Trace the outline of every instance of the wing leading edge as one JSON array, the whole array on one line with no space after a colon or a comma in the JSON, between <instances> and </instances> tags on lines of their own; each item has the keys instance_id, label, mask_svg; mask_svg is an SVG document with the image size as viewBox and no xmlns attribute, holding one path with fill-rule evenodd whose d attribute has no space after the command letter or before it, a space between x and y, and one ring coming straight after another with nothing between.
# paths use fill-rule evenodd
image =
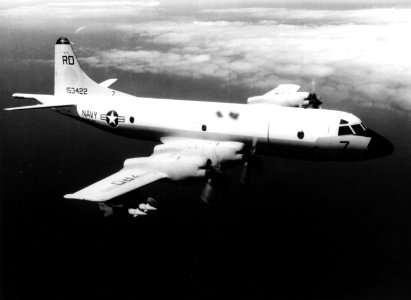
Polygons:
<instances>
[{"instance_id":1,"label":"wing leading edge","mask_svg":"<svg viewBox=\"0 0 411 300\"><path fill-rule=\"evenodd\" d=\"M65 195L63 198L93 201L99 202L106 201L138 188L168 176L166 174L153 170L141 170L143 169L125 167L120 171L93 184L75 193Z\"/></svg>"}]
</instances>

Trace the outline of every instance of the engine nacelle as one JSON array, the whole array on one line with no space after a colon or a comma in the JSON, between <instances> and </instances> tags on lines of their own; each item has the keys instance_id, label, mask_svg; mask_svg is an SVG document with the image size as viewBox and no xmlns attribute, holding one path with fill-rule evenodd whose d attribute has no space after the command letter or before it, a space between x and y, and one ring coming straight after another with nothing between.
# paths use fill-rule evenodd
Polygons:
<instances>
[{"instance_id":1,"label":"engine nacelle","mask_svg":"<svg viewBox=\"0 0 411 300\"><path fill-rule=\"evenodd\" d=\"M209 159L205 157L196 155L190 155L173 152L171 153L168 152L164 153L154 153L152 156L143 158L137 158L127 159L124 163L124 168L133 168L152 170L166 174L171 180L182 180L194 177L204 177L206 174L207 165L209 165Z\"/></svg>"},{"instance_id":2,"label":"engine nacelle","mask_svg":"<svg viewBox=\"0 0 411 300\"><path fill-rule=\"evenodd\" d=\"M134 168L142 170L154 171L163 173L172 180L182 180L195 177L205 177L207 172L212 167L219 167L222 162L227 161L241 160L243 155L239 153L243 148L245 144L238 142L227 142L198 140L179 138L162 138L163 144L157 145L154 149L154 153L149 157L127 159L124 163L124 168Z\"/></svg>"},{"instance_id":3,"label":"engine nacelle","mask_svg":"<svg viewBox=\"0 0 411 300\"><path fill-rule=\"evenodd\" d=\"M163 139L164 144L158 145L154 148L154 153L159 153L176 152L189 155L196 155L208 158L211 162L212 166L219 166L222 162L229 161L242 160L242 154L238 152L242 151L244 144L239 142L227 142L213 141L172 138Z\"/></svg>"},{"instance_id":4,"label":"engine nacelle","mask_svg":"<svg viewBox=\"0 0 411 300\"><path fill-rule=\"evenodd\" d=\"M292 93L270 94L263 95L259 96L256 96L248 98L247 103L266 103L275 104L280 106L295 107L300 107L303 103L305 99L309 97L309 93L307 92L292 92Z\"/></svg>"},{"instance_id":5,"label":"engine nacelle","mask_svg":"<svg viewBox=\"0 0 411 300\"><path fill-rule=\"evenodd\" d=\"M323 102L319 101L315 93L301 92L293 92L289 93L267 94L248 98L247 103L251 104L260 103L265 103L288 107L316 108L319 108L322 103Z\"/></svg>"}]
</instances>

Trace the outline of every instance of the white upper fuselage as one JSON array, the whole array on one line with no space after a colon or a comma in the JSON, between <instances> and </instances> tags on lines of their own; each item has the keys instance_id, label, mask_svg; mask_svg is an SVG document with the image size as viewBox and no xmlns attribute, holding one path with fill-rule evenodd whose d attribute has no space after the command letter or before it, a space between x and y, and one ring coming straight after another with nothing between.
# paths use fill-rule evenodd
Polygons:
<instances>
[{"instance_id":1,"label":"white upper fuselage","mask_svg":"<svg viewBox=\"0 0 411 300\"><path fill-rule=\"evenodd\" d=\"M338 135L341 120L345 120L349 124L361 124L360 120L352 114L339 111L282 107L270 104L241 104L133 97L119 92L111 97L74 95L66 96L70 101L77 103L77 110L71 109L58 109L59 112L72 115L84 121L117 134L140 139L158 140L163 137L169 136L250 143L257 140L257 151L289 157L298 157L310 159L358 159L367 148L371 137L355 135Z\"/></svg>"}]
</instances>

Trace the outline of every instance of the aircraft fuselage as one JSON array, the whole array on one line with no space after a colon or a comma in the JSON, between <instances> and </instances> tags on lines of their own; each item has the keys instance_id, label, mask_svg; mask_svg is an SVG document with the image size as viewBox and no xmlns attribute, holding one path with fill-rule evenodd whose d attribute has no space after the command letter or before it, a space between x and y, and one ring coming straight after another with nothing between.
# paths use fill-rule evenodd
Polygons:
<instances>
[{"instance_id":1,"label":"aircraft fuselage","mask_svg":"<svg viewBox=\"0 0 411 300\"><path fill-rule=\"evenodd\" d=\"M87 97L87 101L82 102L82 96L68 96L76 98L77 109L57 109L57 111L72 116L92 125L119 135L138 139L155 140L168 136L214 140L243 142L247 144L257 141L256 151L263 154L294 158L299 158L313 160L356 160L377 157L389 150L390 146L384 138L366 128L359 118L349 113L339 111L320 109L289 108L270 104L243 104L134 97L122 93L108 97ZM378 147L378 152L369 149L371 138L379 140ZM340 127L351 127L351 134L341 134ZM360 128L359 132L353 130L352 126ZM387 144L381 148L383 143Z\"/></svg>"}]
</instances>

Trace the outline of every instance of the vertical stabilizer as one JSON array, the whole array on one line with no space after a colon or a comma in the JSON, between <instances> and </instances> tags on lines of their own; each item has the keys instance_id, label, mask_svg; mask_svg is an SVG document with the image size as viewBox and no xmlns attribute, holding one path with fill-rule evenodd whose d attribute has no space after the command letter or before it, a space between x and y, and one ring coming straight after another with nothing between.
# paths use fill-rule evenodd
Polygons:
<instances>
[{"instance_id":1,"label":"vertical stabilizer","mask_svg":"<svg viewBox=\"0 0 411 300\"><path fill-rule=\"evenodd\" d=\"M55 47L55 71L54 94L67 96L74 95L92 95L111 96L113 90L104 87L95 82L83 72L68 39L64 37L60 37L57 41Z\"/></svg>"}]
</instances>

